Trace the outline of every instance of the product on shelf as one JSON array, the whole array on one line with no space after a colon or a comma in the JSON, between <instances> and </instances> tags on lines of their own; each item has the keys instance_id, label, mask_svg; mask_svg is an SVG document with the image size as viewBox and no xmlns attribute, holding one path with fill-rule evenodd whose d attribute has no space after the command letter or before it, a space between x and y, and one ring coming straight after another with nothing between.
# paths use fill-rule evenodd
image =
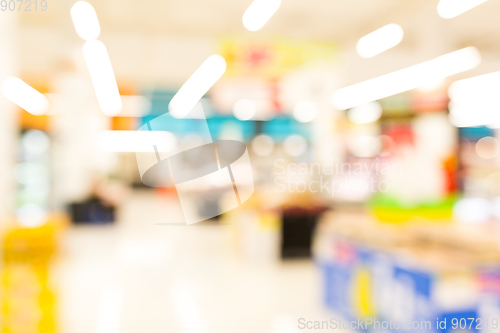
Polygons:
<instances>
[{"instance_id":1,"label":"product on shelf","mask_svg":"<svg viewBox=\"0 0 500 333\"><path fill-rule=\"evenodd\" d=\"M50 333L56 331L56 299L51 282L51 264L57 251L56 240L58 229L54 224L48 224L35 228L16 228L9 231L4 235L2 240L3 262L0 277L1 321L2 331L7 333L36 332ZM54 217L52 222L58 218Z\"/></svg>"},{"instance_id":2,"label":"product on shelf","mask_svg":"<svg viewBox=\"0 0 500 333\"><path fill-rule=\"evenodd\" d=\"M327 213L322 220L316 234L314 247L315 257L323 272L326 304L344 319L353 320L369 318L382 322L399 323L400 327L382 327L392 332L409 331L402 325L429 322L425 328L414 326L413 331L445 332L460 329L460 320L466 317L468 326L473 320L472 330L476 331L475 326L482 320L484 329L500 313L498 288L494 288L500 272L500 245L498 241L499 227L490 223L481 226L452 223L436 224L423 219L403 224L382 224L364 212ZM371 325L366 330L373 332L380 328Z\"/></svg>"}]
</instances>

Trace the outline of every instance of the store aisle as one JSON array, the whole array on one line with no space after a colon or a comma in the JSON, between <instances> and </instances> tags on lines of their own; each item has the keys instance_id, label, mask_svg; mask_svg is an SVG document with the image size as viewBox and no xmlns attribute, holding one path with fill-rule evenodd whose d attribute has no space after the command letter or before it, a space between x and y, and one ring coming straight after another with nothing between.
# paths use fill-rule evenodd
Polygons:
<instances>
[{"instance_id":1,"label":"store aisle","mask_svg":"<svg viewBox=\"0 0 500 333\"><path fill-rule=\"evenodd\" d=\"M139 193L133 195L121 210L119 223L114 226L86 226L68 229L63 238L62 257L57 269L60 301L62 331L74 333L103 332L109 333L166 332L249 332L295 332L298 318L325 320L332 316L324 310L320 293L321 283L319 272L312 262L304 261L270 264L262 264L246 262L235 254L232 244L230 225L202 224L189 227L154 225L165 222L165 216L175 219L175 202L168 202L150 192Z\"/></svg>"}]
</instances>

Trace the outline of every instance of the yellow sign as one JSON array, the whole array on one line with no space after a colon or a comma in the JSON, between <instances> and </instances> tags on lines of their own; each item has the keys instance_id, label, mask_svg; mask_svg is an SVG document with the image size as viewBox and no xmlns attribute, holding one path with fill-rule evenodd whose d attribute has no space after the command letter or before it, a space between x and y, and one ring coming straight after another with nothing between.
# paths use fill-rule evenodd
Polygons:
<instances>
[{"instance_id":1,"label":"yellow sign","mask_svg":"<svg viewBox=\"0 0 500 333\"><path fill-rule=\"evenodd\" d=\"M220 53L225 59L227 63L226 76L261 76L275 78L308 64L326 63L330 64L334 63L338 54L338 47L334 44L329 42L292 40L283 38L273 39L264 39L224 38L220 44Z\"/></svg>"}]
</instances>

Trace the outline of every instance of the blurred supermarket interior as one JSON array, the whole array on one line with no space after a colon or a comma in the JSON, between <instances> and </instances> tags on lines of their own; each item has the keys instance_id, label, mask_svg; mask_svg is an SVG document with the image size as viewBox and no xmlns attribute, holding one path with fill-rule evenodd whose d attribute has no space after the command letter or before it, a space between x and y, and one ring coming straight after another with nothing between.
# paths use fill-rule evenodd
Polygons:
<instances>
[{"instance_id":1,"label":"blurred supermarket interior","mask_svg":"<svg viewBox=\"0 0 500 333\"><path fill-rule=\"evenodd\" d=\"M496 331L500 318L500 34L499 0L142 0L0 0L0 332L129 333L145 332L202 333L271 333L351 331L417 332ZM353 323L365 320L366 328Z\"/></svg>"}]
</instances>

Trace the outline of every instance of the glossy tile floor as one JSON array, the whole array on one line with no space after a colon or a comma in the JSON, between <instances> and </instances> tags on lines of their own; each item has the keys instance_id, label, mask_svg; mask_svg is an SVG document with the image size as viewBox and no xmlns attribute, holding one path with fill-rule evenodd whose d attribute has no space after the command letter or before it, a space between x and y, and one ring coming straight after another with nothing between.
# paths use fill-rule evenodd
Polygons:
<instances>
[{"instance_id":1,"label":"glossy tile floor","mask_svg":"<svg viewBox=\"0 0 500 333\"><path fill-rule=\"evenodd\" d=\"M69 228L63 237L62 252L55 274L58 287L60 320L60 332L71 333L117 333L154 333L158 332L191 333L262 333L267 332L278 333L298 332L298 318L310 320L328 320L333 315L323 307L321 292L321 277L318 270L311 261L264 263L250 262L236 255L230 226L210 223L186 227L157 225L157 223L174 222L181 216L176 202L161 197L151 192L137 192L120 208L119 221L115 226L83 226Z\"/></svg>"}]
</instances>

